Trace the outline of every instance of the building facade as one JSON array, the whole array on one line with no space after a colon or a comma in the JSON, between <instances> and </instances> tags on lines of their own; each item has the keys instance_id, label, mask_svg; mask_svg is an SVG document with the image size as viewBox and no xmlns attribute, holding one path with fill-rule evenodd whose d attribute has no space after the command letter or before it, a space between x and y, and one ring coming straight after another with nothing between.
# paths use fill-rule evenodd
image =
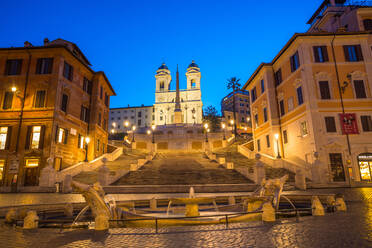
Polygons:
<instances>
[{"instance_id":1,"label":"building facade","mask_svg":"<svg viewBox=\"0 0 372 248\"><path fill-rule=\"evenodd\" d=\"M203 119L202 114L202 108L203 106L201 98L201 90L200 86L201 76L200 69L193 60L192 63L188 66L186 74L187 82L187 89L180 90L180 102L182 113L182 123L187 124L201 124ZM172 79L170 71L166 65L162 64L157 71L155 76L156 80L155 102L154 106L155 116L155 125L160 125L175 124L174 115L176 96L176 91L171 89L171 83Z\"/></svg>"},{"instance_id":2,"label":"building facade","mask_svg":"<svg viewBox=\"0 0 372 248\"><path fill-rule=\"evenodd\" d=\"M47 158L53 158L55 170L61 170L86 159L91 160L105 153L108 139L107 127L108 123L110 97L115 93L103 71L96 72L91 69L89 61L74 43L59 39L50 42L45 38L43 46L33 46L29 42L25 42L25 47L0 48L0 71L5 72L0 74L0 161L1 185L6 186L14 185L23 186L38 186L41 169L46 166Z\"/></svg>"},{"instance_id":3,"label":"building facade","mask_svg":"<svg viewBox=\"0 0 372 248\"><path fill-rule=\"evenodd\" d=\"M348 6L345 1L325 1L310 20L311 27L308 32L295 34L271 62L261 64L242 88L250 91L251 107L251 117L253 125L254 147L255 151L276 158L284 158L305 168L313 168L319 166L320 175L330 181L348 182L365 180L371 182L372 161L372 36L370 23L372 19L372 8L365 6Z\"/></svg>"},{"instance_id":4,"label":"building facade","mask_svg":"<svg viewBox=\"0 0 372 248\"><path fill-rule=\"evenodd\" d=\"M153 106L143 106L138 107L113 108L110 109L109 120L109 131L113 133L123 133L131 130L134 125L137 128L144 128L149 127L153 124L155 119L154 110Z\"/></svg>"},{"instance_id":5,"label":"building facade","mask_svg":"<svg viewBox=\"0 0 372 248\"><path fill-rule=\"evenodd\" d=\"M221 112L223 116L224 121L229 124L231 120L234 120L234 99L235 97L235 110L236 120L238 132L251 132L250 125L250 107L249 92L244 90L236 90L238 91L232 92L223 98L221 102Z\"/></svg>"}]
</instances>

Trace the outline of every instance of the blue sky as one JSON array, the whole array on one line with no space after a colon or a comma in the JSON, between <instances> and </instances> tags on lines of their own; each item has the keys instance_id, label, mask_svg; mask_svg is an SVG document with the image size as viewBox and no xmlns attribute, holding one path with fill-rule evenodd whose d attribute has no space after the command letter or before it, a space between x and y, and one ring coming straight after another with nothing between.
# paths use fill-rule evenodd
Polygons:
<instances>
[{"instance_id":1,"label":"blue sky","mask_svg":"<svg viewBox=\"0 0 372 248\"><path fill-rule=\"evenodd\" d=\"M269 0L265 1L255 0L165 0L157 1L153 0L91 1L40 1L24 1L2 1L0 20L0 47L21 46L26 39L35 45L41 45L45 37L51 39L62 38L76 43L91 62L93 70L104 70L117 94L111 101L111 107L131 106L143 104L151 106L154 102L155 81L154 74L163 61L168 65L173 77L172 88L175 88L176 65L179 64L181 89L186 87L185 71L193 58L200 67L202 75L202 97L204 106L213 105L220 111L220 100L227 94L226 83L228 78L235 76L241 79L243 85L261 62L270 62L295 32L305 32L308 28L307 21L323 0L304 0L300 1L286 0L279 1Z\"/></svg>"}]
</instances>

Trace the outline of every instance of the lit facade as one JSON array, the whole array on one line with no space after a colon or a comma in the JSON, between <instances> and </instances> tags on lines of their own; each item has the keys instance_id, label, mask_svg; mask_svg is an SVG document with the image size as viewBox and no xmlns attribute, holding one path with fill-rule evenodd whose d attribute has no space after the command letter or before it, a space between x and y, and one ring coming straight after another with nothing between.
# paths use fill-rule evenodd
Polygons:
<instances>
[{"instance_id":1,"label":"lit facade","mask_svg":"<svg viewBox=\"0 0 372 248\"><path fill-rule=\"evenodd\" d=\"M250 91L251 107L251 114L255 151L276 158L284 158L305 168L311 168L317 158L319 158L321 175L334 182L339 181L371 181L372 163L372 43L372 36L370 23L372 19L372 8L343 5L345 1L325 1L310 20L311 27L308 32L294 35L271 63L262 63L242 88Z\"/></svg>"},{"instance_id":2,"label":"lit facade","mask_svg":"<svg viewBox=\"0 0 372 248\"><path fill-rule=\"evenodd\" d=\"M180 102L182 113L182 124L201 124L203 119L202 112L203 103L202 105L200 83L201 77L200 68L193 62L188 66L186 74L187 82L187 89L180 90ZM163 125L174 124L174 115L176 95L176 91L171 89L170 85L172 80L170 71L164 63L158 69L155 76L156 80L155 102L154 106L155 116L155 125Z\"/></svg>"},{"instance_id":3,"label":"lit facade","mask_svg":"<svg viewBox=\"0 0 372 248\"><path fill-rule=\"evenodd\" d=\"M0 48L0 71L5 72L0 75L0 161L1 185L8 186L15 183L19 186L38 186L41 168L45 167L48 158L54 159L54 166L56 170L61 170L86 159L86 137L89 137L88 151L87 158L91 160L105 153L108 140L107 126L108 122L110 96L115 94L108 80L103 72L96 72L91 69L89 61L74 43L59 39L50 42L45 38L43 46L32 46L29 42L25 42L25 47L5 48Z\"/></svg>"}]
</instances>

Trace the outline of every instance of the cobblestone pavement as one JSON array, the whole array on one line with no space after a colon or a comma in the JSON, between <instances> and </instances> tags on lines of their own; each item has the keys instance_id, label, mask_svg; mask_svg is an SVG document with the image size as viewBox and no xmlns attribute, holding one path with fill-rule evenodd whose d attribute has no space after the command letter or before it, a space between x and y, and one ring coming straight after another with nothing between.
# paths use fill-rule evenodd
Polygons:
<instances>
[{"instance_id":1,"label":"cobblestone pavement","mask_svg":"<svg viewBox=\"0 0 372 248\"><path fill-rule=\"evenodd\" d=\"M324 191L343 192L348 200L348 213L339 212L328 214L323 217L315 217L309 216L301 217L298 223L295 218L279 220L272 224L254 223L247 223L231 224L227 231L224 225L188 227L161 228L158 234L154 233L154 229L142 228L129 229L125 228L110 229L108 233L97 233L92 230L77 230L39 229L32 231L24 231L20 228L16 228L0 225L0 247L122 247L305 247L338 247L372 247L372 188L363 188L361 189L333 189Z\"/></svg>"}]
</instances>

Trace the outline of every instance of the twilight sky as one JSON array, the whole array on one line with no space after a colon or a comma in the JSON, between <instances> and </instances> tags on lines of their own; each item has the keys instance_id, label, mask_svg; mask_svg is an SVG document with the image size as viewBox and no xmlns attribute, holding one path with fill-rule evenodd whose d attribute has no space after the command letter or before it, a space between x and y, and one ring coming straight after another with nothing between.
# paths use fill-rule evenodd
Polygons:
<instances>
[{"instance_id":1,"label":"twilight sky","mask_svg":"<svg viewBox=\"0 0 372 248\"><path fill-rule=\"evenodd\" d=\"M181 88L186 88L185 71L193 58L200 67L202 75L201 83L203 106L213 105L220 111L220 100L227 94L226 83L227 79L234 76L240 78L243 85L261 62L270 62L277 53L295 32L304 32L308 29L307 21L319 6L323 0L284 0L280 1L270 0L158 0L111 0L71 1L22 0L12 1L2 1L0 20L0 47L23 46L24 41L29 41L34 45L41 45L45 36L51 40L61 38L71 41L77 44L90 61L94 70L103 70L117 93L116 97L111 98L111 107L131 106L143 104L151 106L154 102L155 81L154 74L164 60L172 74L172 89L175 89L175 76L177 63L179 63Z\"/></svg>"}]
</instances>

